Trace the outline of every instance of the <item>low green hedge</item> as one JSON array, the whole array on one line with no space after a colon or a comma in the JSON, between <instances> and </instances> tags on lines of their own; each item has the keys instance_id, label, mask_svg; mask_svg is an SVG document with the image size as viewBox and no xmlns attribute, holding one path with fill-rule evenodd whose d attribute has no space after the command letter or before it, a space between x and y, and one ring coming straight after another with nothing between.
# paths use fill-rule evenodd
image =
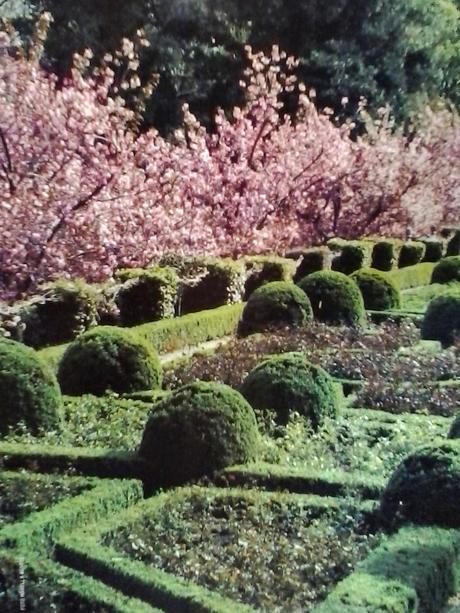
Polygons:
<instances>
[{"instance_id":1,"label":"low green hedge","mask_svg":"<svg viewBox=\"0 0 460 613\"><path fill-rule=\"evenodd\" d=\"M100 544L99 540L106 533L116 530L119 525L126 525L143 515L146 511L162 505L168 496L187 496L187 487L167 493L159 494L155 498L146 500L128 509L116 517L108 518L104 521L91 523L81 530L70 535L61 535L56 545L56 556L57 560L77 570L82 570L94 577L132 597L138 598L154 606L165 610L192 613L251 613L255 610L249 606L238 603L191 582L135 560L131 559L110 547Z\"/></svg>"},{"instance_id":2,"label":"low green hedge","mask_svg":"<svg viewBox=\"0 0 460 613\"><path fill-rule=\"evenodd\" d=\"M336 271L341 272L348 275L362 268L371 266L371 262L373 247L373 243L367 240L353 241L343 241L340 239L333 239L328 242L328 247L333 251L337 253L332 261L331 268Z\"/></svg>"},{"instance_id":3,"label":"low green hedge","mask_svg":"<svg viewBox=\"0 0 460 613\"><path fill-rule=\"evenodd\" d=\"M180 349L216 338L222 337L233 333L237 327L244 305L240 303L216 308L186 315L178 318L143 324L129 329L133 332L148 340L159 353L164 353ZM39 354L55 369L68 345L60 345L40 350Z\"/></svg>"},{"instance_id":4,"label":"low green hedge","mask_svg":"<svg viewBox=\"0 0 460 613\"><path fill-rule=\"evenodd\" d=\"M339 583L323 603L313 610L318 613L414 613L421 611L428 613L437 613L442 610L449 596L458 590L460 581L460 531L438 528L408 527L402 529L380 545L365 559L351 575Z\"/></svg>"},{"instance_id":5,"label":"low green hedge","mask_svg":"<svg viewBox=\"0 0 460 613\"><path fill-rule=\"evenodd\" d=\"M94 523L69 536L60 536L56 549L57 559L75 569L84 569L92 575L128 595L140 598L153 605L169 611L196 613L245 613L254 612L253 608L222 596L217 593L128 557L116 550L100 543L104 535L114 532L121 526L125 526L141 519L146 512L152 513L171 497L186 497L191 488L182 488L158 495L127 509L114 518L110 518L103 522ZM226 492L208 487L202 489L206 495L229 496L246 499L254 496L272 498L279 496L285 498L287 494L281 494L247 490L236 488ZM307 495L301 498L313 509L320 511L341 508L344 503L349 504L349 500L330 497ZM357 502L355 507L360 510L369 510L370 506L368 502Z\"/></svg>"},{"instance_id":6,"label":"low green hedge","mask_svg":"<svg viewBox=\"0 0 460 613\"><path fill-rule=\"evenodd\" d=\"M408 266L387 273L400 290L408 289L414 287L429 285L431 281L431 278L435 263L429 262L424 262L412 266Z\"/></svg>"},{"instance_id":7,"label":"low green hedge","mask_svg":"<svg viewBox=\"0 0 460 613\"><path fill-rule=\"evenodd\" d=\"M8 525L0 531L0 576L2 588L0 592L0 609L7 611L19 610L24 604L25 610L90 610L94 613L112 611L127 613L155 611L142 602L127 598L95 580L56 563L51 558L54 551L55 540L61 532L68 533L88 521L88 517L98 520L107 514L115 512L140 500L142 496L142 487L139 481L110 481L98 482L94 479L94 486L91 490L63 501L43 511L31 514L22 521ZM25 574L25 602L21 602L20 598L18 577L19 571Z\"/></svg>"},{"instance_id":8,"label":"low green hedge","mask_svg":"<svg viewBox=\"0 0 460 613\"><path fill-rule=\"evenodd\" d=\"M243 466L236 466L225 469L213 480L217 486L249 486L269 491L287 491L291 493L306 494L321 496L344 497L352 495L365 499L377 500L385 484L385 480L369 475L361 474L357 475L341 471L324 471L312 470L307 467L299 469L274 465L260 462Z\"/></svg>"},{"instance_id":9,"label":"low green hedge","mask_svg":"<svg viewBox=\"0 0 460 613\"><path fill-rule=\"evenodd\" d=\"M136 453L122 452L106 449L71 448L53 447L41 445L28 445L16 443L0 443L0 469L7 470L25 469L36 472L47 473L77 474L105 478L142 478L145 473L145 464Z\"/></svg>"}]
</instances>

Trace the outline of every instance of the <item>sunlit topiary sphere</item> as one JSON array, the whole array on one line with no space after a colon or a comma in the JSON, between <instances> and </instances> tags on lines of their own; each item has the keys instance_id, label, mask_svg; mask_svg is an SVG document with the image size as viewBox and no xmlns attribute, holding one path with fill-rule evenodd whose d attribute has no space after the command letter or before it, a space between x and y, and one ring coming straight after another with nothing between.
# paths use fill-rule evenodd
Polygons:
<instances>
[{"instance_id":1,"label":"sunlit topiary sphere","mask_svg":"<svg viewBox=\"0 0 460 613\"><path fill-rule=\"evenodd\" d=\"M291 413L295 411L307 417L313 428L317 428L324 420L326 416L336 417L339 410L339 396L333 380L323 368L312 364L300 353L287 353L267 359L261 363L248 374L241 386L241 392L254 409L265 410L274 410L277 415L277 421L282 424L286 424Z\"/></svg>"},{"instance_id":2,"label":"sunlit topiary sphere","mask_svg":"<svg viewBox=\"0 0 460 613\"><path fill-rule=\"evenodd\" d=\"M238 330L239 334L243 336L256 332L261 332L272 326L286 325L299 327L305 325L311 320L313 315L310 303L305 294L294 283L279 281L265 284L254 291L250 296L244 308Z\"/></svg>"},{"instance_id":3,"label":"sunlit topiary sphere","mask_svg":"<svg viewBox=\"0 0 460 613\"><path fill-rule=\"evenodd\" d=\"M366 318L363 298L356 284L345 274L335 271L318 271L303 278L298 284L309 298L315 318L326 323L333 324L359 325L363 324Z\"/></svg>"},{"instance_id":4,"label":"sunlit topiary sphere","mask_svg":"<svg viewBox=\"0 0 460 613\"><path fill-rule=\"evenodd\" d=\"M63 412L61 394L55 377L49 368L41 360L34 350L12 340L0 339L0 435L6 434L10 430L14 430L21 422L31 433L36 435L60 426Z\"/></svg>"},{"instance_id":5,"label":"sunlit topiary sphere","mask_svg":"<svg viewBox=\"0 0 460 613\"><path fill-rule=\"evenodd\" d=\"M102 395L108 390L120 393L126 393L160 387L162 378L161 367L158 356L150 344L130 331L112 326L100 326L81 335L68 346L60 362L58 370L58 379L63 393L70 395L80 395L85 394Z\"/></svg>"},{"instance_id":6,"label":"sunlit topiary sphere","mask_svg":"<svg viewBox=\"0 0 460 613\"><path fill-rule=\"evenodd\" d=\"M241 464L255 459L258 439L258 430L254 411L244 398L238 392L223 384L212 382L197 381L179 388L155 404L146 426L139 451L140 456L144 458L150 467L148 482L158 485L176 485L234 464Z\"/></svg>"},{"instance_id":7,"label":"sunlit topiary sphere","mask_svg":"<svg viewBox=\"0 0 460 613\"><path fill-rule=\"evenodd\" d=\"M379 311L399 308L401 304L400 293L397 287L388 275L381 271L369 268L370 269L361 269L353 273L350 278L356 283L363 297L364 303L366 309Z\"/></svg>"}]
</instances>

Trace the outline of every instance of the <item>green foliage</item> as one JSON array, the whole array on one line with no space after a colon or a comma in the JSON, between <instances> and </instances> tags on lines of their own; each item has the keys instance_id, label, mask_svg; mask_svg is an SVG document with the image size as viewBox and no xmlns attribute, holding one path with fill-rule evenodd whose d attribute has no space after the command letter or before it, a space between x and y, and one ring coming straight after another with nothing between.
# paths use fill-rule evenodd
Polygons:
<instances>
[{"instance_id":1,"label":"green foliage","mask_svg":"<svg viewBox=\"0 0 460 613\"><path fill-rule=\"evenodd\" d=\"M460 256L452 256L446 257L436 264L433 270L431 280L432 283L447 283L451 281L460 281Z\"/></svg>"},{"instance_id":2,"label":"green foliage","mask_svg":"<svg viewBox=\"0 0 460 613\"><path fill-rule=\"evenodd\" d=\"M401 250L399 255L398 266L400 268L411 266L415 265L422 261L426 250L425 244L420 241L408 241L401 246Z\"/></svg>"},{"instance_id":3,"label":"green foliage","mask_svg":"<svg viewBox=\"0 0 460 613\"><path fill-rule=\"evenodd\" d=\"M457 571L460 541L458 531L431 527L405 527L381 543L361 564L357 570L336 586L321 606L317 608L318 613L396 613L437 612L443 610L447 598L459 589L459 580Z\"/></svg>"},{"instance_id":4,"label":"green foliage","mask_svg":"<svg viewBox=\"0 0 460 613\"><path fill-rule=\"evenodd\" d=\"M185 314L218 307L241 301L244 290L245 271L244 262L227 259L204 258L196 262L198 269L198 275L193 274L187 279L183 279L179 290L178 313Z\"/></svg>"},{"instance_id":5,"label":"green foliage","mask_svg":"<svg viewBox=\"0 0 460 613\"><path fill-rule=\"evenodd\" d=\"M103 395L107 390L122 393L159 387L161 383L161 369L158 356L151 346L138 335L133 332L119 328L101 326L83 334L68 346L59 364L58 371L58 379L63 393L74 396L88 393L96 395Z\"/></svg>"},{"instance_id":6,"label":"green foliage","mask_svg":"<svg viewBox=\"0 0 460 613\"><path fill-rule=\"evenodd\" d=\"M456 338L460 333L460 288L457 290L452 290L441 295L433 299L429 304L424 317L422 325L422 338L435 340L439 340L445 347L453 344Z\"/></svg>"},{"instance_id":7,"label":"green foliage","mask_svg":"<svg viewBox=\"0 0 460 613\"><path fill-rule=\"evenodd\" d=\"M384 271L390 271L397 266L397 264L401 247L401 242L396 240L387 239L383 240L377 240L374 245L372 253L372 268Z\"/></svg>"},{"instance_id":8,"label":"green foliage","mask_svg":"<svg viewBox=\"0 0 460 613\"><path fill-rule=\"evenodd\" d=\"M363 297L365 308L372 310L387 310L400 308L401 304L401 300L400 293L394 282L384 272L374 269L361 269L352 274L351 278L356 282Z\"/></svg>"},{"instance_id":9,"label":"green foliage","mask_svg":"<svg viewBox=\"0 0 460 613\"><path fill-rule=\"evenodd\" d=\"M274 42L300 59L299 73L302 81L316 89L319 105L332 107L337 114L354 116L363 96L368 99L372 112L387 104L393 107L398 119L405 119L427 101L448 98L458 105L458 74L460 62L459 29L459 8L456 0L332 0L326 13L318 0L231 2L227 0L202 1L160 0L136 0L128 3L116 0L111 4L81 0L78 4L51 0L28 0L35 16L40 10L49 10L55 18L47 45L48 62L57 66L62 74L67 70L73 52L90 46L99 58L116 48L123 36L133 36L139 27L144 27L151 47L143 50L140 71L143 76L152 71L159 73L159 84L148 105L146 119L164 131L169 131L181 121L181 104L189 101L192 111L208 124L216 105L228 109L241 102L241 93L237 90L238 77L244 64L243 45L248 42L256 49L268 49ZM17 24L25 35L30 32L30 22L18 15ZM295 109L296 101L286 96L288 111ZM346 96L350 102L344 107L340 102Z\"/></svg>"},{"instance_id":10,"label":"green foliage","mask_svg":"<svg viewBox=\"0 0 460 613\"><path fill-rule=\"evenodd\" d=\"M331 269L349 275L353 272L369 265L373 246L371 242L362 240L364 241L345 241L340 245L338 249L333 249L334 245L331 241L327 242L331 249L339 252L333 259Z\"/></svg>"},{"instance_id":11,"label":"green foliage","mask_svg":"<svg viewBox=\"0 0 460 613\"><path fill-rule=\"evenodd\" d=\"M252 293L244 308L237 332L243 336L265 330L269 327L285 325L296 326L305 326L312 318L312 310L309 300L299 288L292 283L279 281L268 283L259 288Z\"/></svg>"},{"instance_id":12,"label":"green foliage","mask_svg":"<svg viewBox=\"0 0 460 613\"><path fill-rule=\"evenodd\" d=\"M446 252L446 256L456 256L460 255L460 228L444 228L442 234L447 238Z\"/></svg>"},{"instance_id":13,"label":"green foliage","mask_svg":"<svg viewBox=\"0 0 460 613\"><path fill-rule=\"evenodd\" d=\"M457 413L451 425L448 436L450 438L459 439L460 437L460 413Z\"/></svg>"},{"instance_id":14,"label":"green foliage","mask_svg":"<svg viewBox=\"0 0 460 613\"><path fill-rule=\"evenodd\" d=\"M274 256L248 256L243 259L246 267L246 278L243 299L246 301L253 292L260 286L270 282L281 281L287 282L291 281L296 269L296 263L291 259Z\"/></svg>"},{"instance_id":15,"label":"green foliage","mask_svg":"<svg viewBox=\"0 0 460 613\"><path fill-rule=\"evenodd\" d=\"M323 423L326 416L335 418L339 411L339 399L333 380L325 370L308 362L302 353L288 353L279 355L265 360L253 369L244 380L240 389L242 394L255 410L275 410L278 423L285 424L289 421L290 414L295 411L306 417L315 430Z\"/></svg>"},{"instance_id":16,"label":"green foliage","mask_svg":"<svg viewBox=\"0 0 460 613\"><path fill-rule=\"evenodd\" d=\"M432 278L432 274L435 264L428 262L420 263L414 266L410 266L400 269L393 270L389 272L389 276L400 290L410 289L409 288L425 286L430 284Z\"/></svg>"},{"instance_id":17,"label":"green foliage","mask_svg":"<svg viewBox=\"0 0 460 613\"><path fill-rule=\"evenodd\" d=\"M337 580L351 569L382 536L370 530L359 507L332 499L234 488L230 491L194 487L169 492L159 504L154 498L143 505L143 513L124 513L116 528L102 536L103 542L126 560L136 560L145 568L160 568L169 573L193 581L230 599L228 611L240 611L240 602L246 603L248 611L311 610ZM171 605L166 610L183 610Z\"/></svg>"},{"instance_id":18,"label":"green foliage","mask_svg":"<svg viewBox=\"0 0 460 613\"><path fill-rule=\"evenodd\" d=\"M335 271L320 271L307 276L298 283L299 287L307 294L311 304L315 318L326 323L337 324L360 325L365 321L365 311L363 298L356 284L343 273Z\"/></svg>"},{"instance_id":19,"label":"green foliage","mask_svg":"<svg viewBox=\"0 0 460 613\"><path fill-rule=\"evenodd\" d=\"M20 306L19 313L24 329L20 340L26 344L36 348L68 342L74 338L80 333L95 325L98 321L97 308L97 295L95 289L81 280L71 281L61 280L47 285L42 288L39 294Z\"/></svg>"},{"instance_id":20,"label":"green foliage","mask_svg":"<svg viewBox=\"0 0 460 613\"><path fill-rule=\"evenodd\" d=\"M327 270L331 268L332 260L332 252L326 247L319 247L296 252L292 252L292 255L300 258L293 280L297 283L301 279L307 275L322 270Z\"/></svg>"},{"instance_id":21,"label":"green foliage","mask_svg":"<svg viewBox=\"0 0 460 613\"><path fill-rule=\"evenodd\" d=\"M424 262L437 262L443 257L444 253L445 245L443 239L432 238L427 239L421 239L421 241L425 246L425 253L422 260Z\"/></svg>"},{"instance_id":22,"label":"green foliage","mask_svg":"<svg viewBox=\"0 0 460 613\"><path fill-rule=\"evenodd\" d=\"M125 326L133 326L152 321L173 317L175 312L175 304L177 299L178 283L178 277L174 269L165 267L156 269L126 269L117 273L116 278L123 282L121 286L116 292L115 301L119 309L121 322Z\"/></svg>"},{"instance_id":23,"label":"green foliage","mask_svg":"<svg viewBox=\"0 0 460 613\"><path fill-rule=\"evenodd\" d=\"M4 435L11 429L17 429L21 422L32 434L39 434L46 430L59 428L61 424L62 410L62 404L61 395L55 377L46 365L38 356L34 350L14 341L0 338L0 434Z\"/></svg>"},{"instance_id":24,"label":"green foliage","mask_svg":"<svg viewBox=\"0 0 460 613\"><path fill-rule=\"evenodd\" d=\"M392 525L403 521L426 524L434 524L447 527L460 527L460 515L458 505L460 494L460 441L452 440L441 444L427 446L407 457L397 469L390 479L383 493L381 501L381 514L385 521Z\"/></svg>"},{"instance_id":25,"label":"green foliage","mask_svg":"<svg viewBox=\"0 0 460 613\"><path fill-rule=\"evenodd\" d=\"M232 464L244 463L255 458L257 450L258 436L257 424L252 408L240 394L224 384L198 381L173 391L169 396L155 404L145 429L140 448L139 453L151 466L150 483L158 485L175 485L208 474Z\"/></svg>"}]
</instances>

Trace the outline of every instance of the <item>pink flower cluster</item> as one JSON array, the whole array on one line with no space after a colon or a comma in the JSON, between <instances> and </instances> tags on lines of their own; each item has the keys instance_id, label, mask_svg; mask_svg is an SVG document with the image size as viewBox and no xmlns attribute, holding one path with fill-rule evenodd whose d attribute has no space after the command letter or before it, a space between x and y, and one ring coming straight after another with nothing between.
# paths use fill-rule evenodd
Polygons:
<instances>
[{"instance_id":1,"label":"pink flower cluster","mask_svg":"<svg viewBox=\"0 0 460 613\"><path fill-rule=\"evenodd\" d=\"M37 54L25 55L4 32L0 37L0 297L10 299L33 290L37 283L57 277L82 277L92 281L104 280L118 266L144 266L163 252L198 253L234 256L245 253L279 252L292 246L317 244L333 234L349 238L378 233L399 236L428 233L433 226L458 221L460 190L460 129L451 113L444 110L426 113L418 131L408 136L395 129L385 110L378 121L369 121L367 135L353 140L351 124L336 125L328 110L317 111L313 97L292 75L296 62L274 47L270 57L247 50L249 65L242 82L247 94L246 106L234 109L231 118L217 110L214 132L207 133L185 106L183 128L168 140L152 130L138 135L132 128L134 116L114 92L115 73L107 66L88 72L90 53L76 57L74 70L63 81L41 68ZM291 96L298 100L298 109L294 117L283 114L282 96ZM132 46L124 43L135 65Z\"/></svg>"}]
</instances>

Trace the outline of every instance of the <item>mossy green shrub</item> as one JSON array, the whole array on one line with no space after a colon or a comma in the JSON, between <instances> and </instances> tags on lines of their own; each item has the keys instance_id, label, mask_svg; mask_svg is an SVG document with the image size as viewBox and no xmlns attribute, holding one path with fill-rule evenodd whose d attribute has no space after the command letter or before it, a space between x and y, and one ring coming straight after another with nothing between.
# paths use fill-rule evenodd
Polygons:
<instances>
[{"instance_id":1,"label":"mossy green shrub","mask_svg":"<svg viewBox=\"0 0 460 613\"><path fill-rule=\"evenodd\" d=\"M425 524L433 524L447 527L460 528L460 440L450 440L438 445L427 446L407 457L396 470L391 477L383 493L381 500L381 513L383 520L391 524L397 524L403 521Z\"/></svg>"},{"instance_id":2,"label":"mossy green shrub","mask_svg":"<svg viewBox=\"0 0 460 613\"><path fill-rule=\"evenodd\" d=\"M437 262L443 257L445 248L445 244L443 238L436 238L432 238L420 239L425 246L425 253L422 259L422 262Z\"/></svg>"},{"instance_id":3,"label":"mossy green shrub","mask_svg":"<svg viewBox=\"0 0 460 613\"><path fill-rule=\"evenodd\" d=\"M0 434L4 435L11 429L15 429L21 421L32 434L39 434L44 431L57 429L61 423L62 413L62 397L55 376L41 360L34 350L20 343L7 339L0 339Z\"/></svg>"},{"instance_id":4,"label":"mossy green shrub","mask_svg":"<svg viewBox=\"0 0 460 613\"><path fill-rule=\"evenodd\" d=\"M432 274L431 283L448 283L452 281L460 281L460 256L451 256L442 259L434 268Z\"/></svg>"},{"instance_id":5,"label":"mossy green shrub","mask_svg":"<svg viewBox=\"0 0 460 613\"><path fill-rule=\"evenodd\" d=\"M398 267L401 268L417 264L422 261L426 250L426 247L424 243L420 241L408 241L401 245L398 261Z\"/></svg>"},{"instance_id":6,"label":"mossy green shrub","mask_svg":"<svg viewBox=\"0 0 460 613\"><path fill-rule=\"evenodd\" d=\"M456 227L450 227L442 229L441 234L446 240L446 256L453 256L460 255L460 228Z\"/></svg>"},{"instance_id":7,"label":"mossy green shrub","mask_svg":"<svg viewBox=\"0 0 460 613\"><path fill-rule=\"evenodd\" d=\"M121 323L126 326L133 326L174 316L178 290L178 276L174 268L166 268L152 269L136 269L119 271L117 278L124 281L116 293L115 300L119 310Z\"/></svg>"},{"instance_id":8,"label":"mossy green shrub","mask_svg":"<svg viewBox=\"0 0 460 613\"><path fill-rule=\"evenodd\" d=\"M344 242L337 251L337 255L332 260L331 268L335 271L341 272L348 275L359 269L370 265L373 244L368 241L363 240L361 241L350 241ZM332 242L329 241L328 246Z\"/></svg>"},{"instance_id":9,"label":"mossy green shrub","mask_svg":"<svg viewBox=\"0 0 460 613\"><path fill-rule=\"evenodd\" d=\"M246 271L246 278L244 286L244 294L243 298L246 302L250 295L259 287L269 282L282 281L291 281L296 269L296 263L291 259L274 256L246 256L244 260Z\"/></svg>"},{"instance_id":10,"label":"mossy green shrub","mask_svg":"<svg viewBox=\"0 0 460 613\"><path fill-rule=\"evenodd\" d=\"M315 430L323 423L325 417L336 417L339 410L339 396L332 378L323 368L312 364L300 353L288 353L269 358L261 363L249 373L242 383L240 390L242 394L255 410L275 410L278 423L285 425L289 420L290 414L295 411L306 417Z\"/></svg>"},{"instance_id":11,"label":"mossy green shrub","mask_svg":"<svg viewBox=\"0 0 460 613\"><path fill-rule=\"evenodd\" d=\"M102 395L108 390L120 393L128 393L136 391L157 388L161 383L161 368L158 356L149 343L139 337L132 331L116 327L100 326L81 335L68 346L61 359L58 369L58 379L63 393L75 396L85 394Z\"/></svg>"},{"instance_id":12,"label":"mossy green shrub","mask_svg":"<svg viewBox=\"0 0 460 613\"><path fill-rule=\"evenodd\" d=\"M179 290L178 309L178 315L196 312L242 301L246 272L244 262L226 259L205 258L198 273L188 278L181 277L181 282Z\"/></svg>"},{"instance_id":13,"label":"mossy green shrub","mask_svg":"<svg viewBox=\"0 0 460 613\"><path fill-rule=\"evenodd\" d=\"M364 322L366 318L363 298L356 284L345 274L335 271L320 271L307 276L298 283L299 287L305 292L310 301L315 318L326 323L335 324L360 325Z\"/></svg>"},{"instance_id":14,"label":"mossy green shrub","mask_svg":"<svg viewBox=\"0 0 460 613\"><path fill-rule=\"evenodd\" d=\"M437 340L445 347L453 344L456 337L460 335L460 286L458 290L449 291L433 299L429 304L425 313L421 329L422 339Z\"/></svg>"},{"instance_id":15,"label":"mossy green shrub","mask_svg":"<svg viewBox=\"0 0 460 613\"><path fill-rule=\"evenodd\" d=\"M21 304L18 311L23 325L22 342L35 348L68 342L84 331L98 324L96 291L82 280L68 281L63 280L48 284L40 289L40 294Z\"/></svg>"},{"instance_id":16,"label":"mossy green shrub","mask_svg":"<svg viewBox=\"0 0 460 613\"><path fill-rule=\"evenodd\" d=\"M242 336L263 331L272 326L288 325L297 327L306 325L313 317L312 309L309 300L303 291L293 283L279 281L266 284L260 287L252 293L244 308L238 328L238 334Z\"/></svg>"},{"instance_id":17,"label":"mossy green shrub","mask_svg":"<svg viewBox=\"0 0 460 613\"><path fill-rule=\"evenodd\" d=\"M322 270L331 270L333 253L328 247L319 247L308 249L298 252L298 264L293 279L295 283L307 275Z\"/></svg>"},{"instance_id":18,"label":"mossy green shrub","mask_svg":"<svg viewBox=\"0 0 460 613\"><path fill-rule=\"evenodd\" d=\"M147 485L177 485L224 468L229 465L245 463L256 458L258 439L258 430L254 411L244 398L238 392L223 384L212 382L197 381L179 388L155 404L144 431L139 453L150 465L150 475L147 479Z\"/></svg>"},{"instance_id":19,"label":"mossy green shrub","mask_svg":"<svg viewBox=\"0 0 460 613\"><path fill-rule=\"evenodd\" d=\"M400 249L401 251L402 242L398 240L388 239L375 241L372 252L371 265L372 268L384 271L389 271L396 267L398 262Z\"/></svg>"},{"instance_id":20,"label":"mossy green shrub","mask_svg":"<svg viewBox=\"0 0 460 613\"><path fill-rule=\"evenodd\" d=\"M457 413L451 425L448 435L449 438L458 439L460 439L460 412L458 413Z\"/></svg>"},{"instance_id":21,"label":"mossy green shrub","mask_svg":"<svg viewBox=\"0 0 460 613\"><path fill-rule=\"evenodd\" d=\"M358 287L363 297L365 308L371 310L387 310L400 308L401 302L400 293L395 284L385 272L370 268L359 270L353 273L351 277Z\"/></svg>"}]
</instances>

